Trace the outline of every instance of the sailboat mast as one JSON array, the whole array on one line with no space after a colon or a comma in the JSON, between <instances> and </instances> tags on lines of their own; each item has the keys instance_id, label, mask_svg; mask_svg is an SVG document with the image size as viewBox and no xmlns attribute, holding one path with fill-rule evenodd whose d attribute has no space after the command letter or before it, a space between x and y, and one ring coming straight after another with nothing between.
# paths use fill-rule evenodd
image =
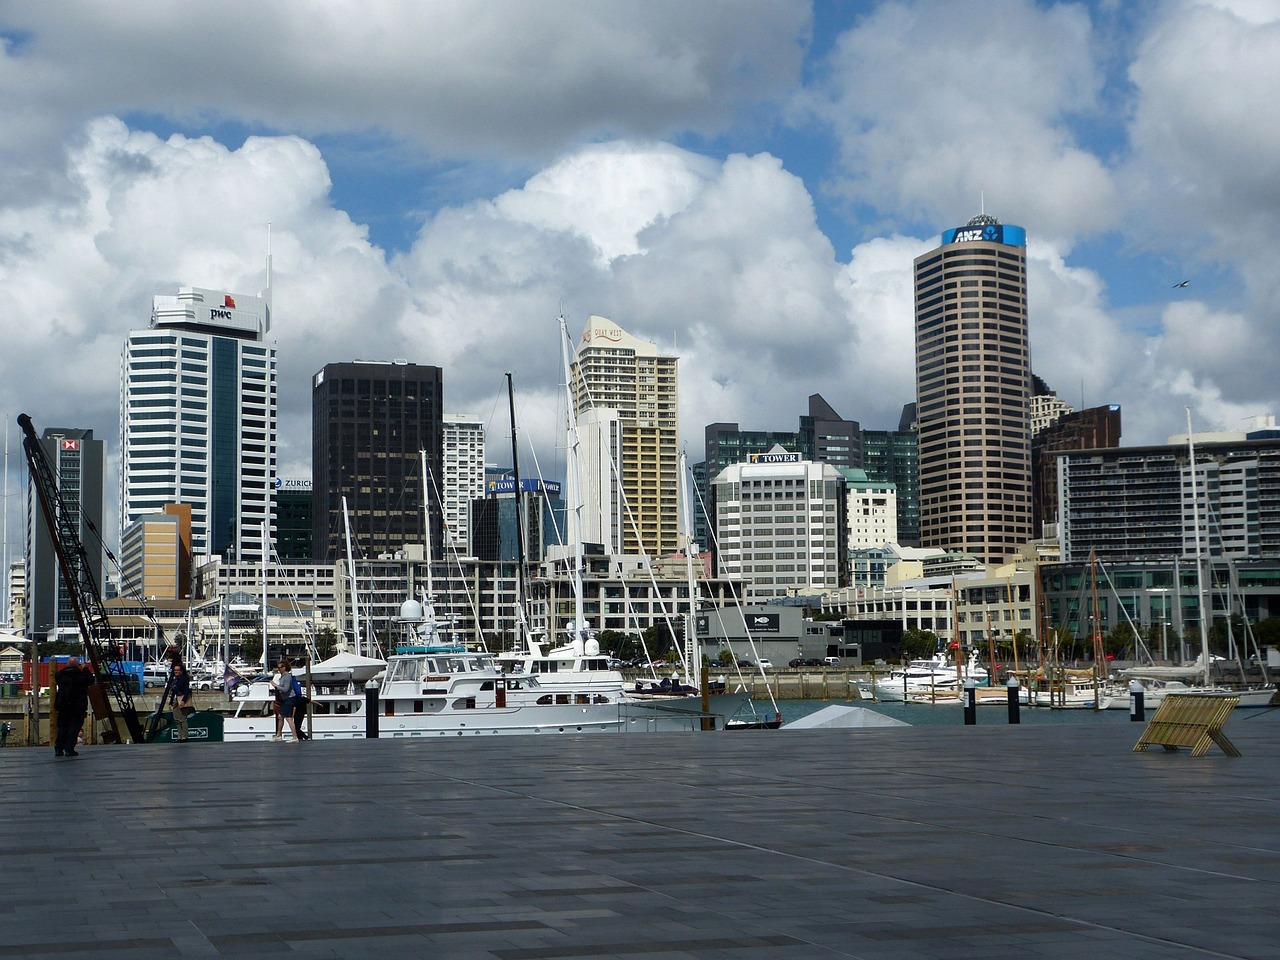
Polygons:
<instances>
[{"instance_id":1,"label":"sailboat mast","mask_svg":"<svg viewBox=\"0 0 1280 960\"><path fill-rule=\"evenodd\" d=\"M681 522L684 534L684 548L688 597L689 602L685 628L685 664L689 674L686 682L700 687L700 659L697 655L696 633L696 615L698 600L698 595L692 555L694 547L688 486L687 452L682 449L679 455Z\"/></svg>"},{"instance_id":2,"label":"sailboat mast","mask_svg":"<svg viewBox=\"0 0 1280 960\"><path fill-rule=\"evenodd\" d=\"M1205 687L1210 685L1210 666L1207 617L1209 613L1205 607L1204 570L1198 497L1196 461L1190 407L1186 408L1193 517L1197 588L1197 601L1199 609L1199 622L1201 641L1201 654Z\"/></svg>"},{"instance_id":3,"label":"sailboat mast","mask_svg":"<svg viewBox=\"0 0 1280 960\"><path fill-rule=\"evenodd\" d=\"M525 533L523 516L521 483L518 462L518 449L515 404L512 372L506 372L508 389L509 409L511 429L512 465L514 486L517 553L516 565L517 581L517 629L524 634L528 632L524 614L527 592L525 563L526 559ZM517 643L516 648L521 649L523 644ZM522 635L518 640L526 639Z\"/></svg>"},{"instance_id":4,"label":"sailboat mast","mask_svg":"<svg viewBox=\"0 0 1280 960\"><path fill-rule=\"evenodd\" d=\"M262 582L261 586L262 594L262 666L264 674L270 672L268 649L268 588L267 584L269 555L268 525L265 518L262 525L262 540L263 544L262 565Z\"/></svg>"},{"instance_id":5,"label":"sailboat mast","mask_svg":"<svg viewBox=\"0 0 1280 960\"><path fill-rule=\"evenodd\" d=\"M558 319L561 334L562 360L565 377L567 424L566 449L566 532L572 552L569 559L574 601L574 622L572 628L574 651L580 654L585 650L586 626L583 599L583 564L582 499L580 481L580 450L572 383L572 366L566 322L562 313Z\"/></svg>"},{"instance_id":6,"label":"sailboat mast","mask_svg":"<svg viewBox=\"0 0 1280 960\"><path fill-rule=\"evenodd\" d=\"M344 495L342 499L347 563L350 586L353 644L357 652L361 650L361 642L356 574L353 558L349 513L347 499Z\"/></svg>"},{"instance_id":7,"label":"sailboat mast","mask_svg":"<svg viewBox=\"0 0 1280 960\"><path fill-rule=\"evenodd\" d=\"M433 557L430 524L430 500L426 449L421 449L420 458L422 472L424 525L424 548L426 575L426 589L428 601L434 602L434 586L432 566L433 562Z\"/></svg>"}]
</instances>

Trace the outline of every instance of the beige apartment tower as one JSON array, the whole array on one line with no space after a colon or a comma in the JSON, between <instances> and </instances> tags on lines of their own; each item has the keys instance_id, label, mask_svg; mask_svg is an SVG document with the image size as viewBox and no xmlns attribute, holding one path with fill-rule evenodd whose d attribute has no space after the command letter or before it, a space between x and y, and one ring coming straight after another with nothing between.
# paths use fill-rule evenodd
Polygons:
<instances>
[{"instance_id":1,"label":"beige apartment tower","mask_svg":"<svg viewBox=\"0 0 1280 960\"><path fill-rule=\"evenodd\" d=\"M589 316L570 371L579 439L579 480L583 505L582 532L584 541L602 543L609 552L661 556L678 550L678 396L677 357L662 355L654 344L633 336L605 317Z\"/></svg>"},{"instance_id":2,"label":"beige apartment tower","mask_svg":"<svg viewBox=\"0 0 1280 960\"><path fill-rule=\"evenodd\" d=\"M1032 538L1029 408L1030 384L1025 229L1003 224L984 214L942 234L942 245L914 260L917 422L919 460L921 545L972 554L986 563L999 563Z\"/></svg>"}]
</instances>

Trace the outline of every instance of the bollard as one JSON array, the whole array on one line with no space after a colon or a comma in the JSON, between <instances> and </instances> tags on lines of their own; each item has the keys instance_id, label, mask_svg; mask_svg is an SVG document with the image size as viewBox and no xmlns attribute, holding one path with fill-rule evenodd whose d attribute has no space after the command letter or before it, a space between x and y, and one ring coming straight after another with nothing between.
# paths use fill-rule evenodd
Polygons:
<instances>
[{"instance_id":1,"label":"bollard","mask_svg":"<svg viewBox=\"0 0 1280 960\"><path fill-rule=\"evenodd\" d=\"M964 725L972 725L976 724L976 681L971 678L964 680L963 689L963 699L964 721Z\"/></svg>"},{"instance_id":2,"label":"bollard","mask_svg":"<svg viewBox=\"0 0 1280 960\"><path fill-rule=\"evenodd\" d=\"M371 679L365 686L365 702L366 738L379 738L378 724L379 690L378 684Z\"/></svg>"},{"instance_id":3,"label":"bollard","mask_svg":"<svg viewBox=\"0 0 1280 960\"><path fill-rule=\"evenodd\" d=\"M1130 702L1130 722L1142 722L1144 718L1144 707L1145 689L1139 681L1131 680L1129 684Z\"/></svg>"},{"instance_id":4,"label":"bollard","mask_svg":"<svg viewBox=\"0 0 1280 960\"><path fill-rule=\"evenodd\" d=\"M1020 695L1019 682L1016 677L1011 677L1007 683L1008 711L1008 720L1009 724L1020 724Z\"/></svg>"}]
</instances>

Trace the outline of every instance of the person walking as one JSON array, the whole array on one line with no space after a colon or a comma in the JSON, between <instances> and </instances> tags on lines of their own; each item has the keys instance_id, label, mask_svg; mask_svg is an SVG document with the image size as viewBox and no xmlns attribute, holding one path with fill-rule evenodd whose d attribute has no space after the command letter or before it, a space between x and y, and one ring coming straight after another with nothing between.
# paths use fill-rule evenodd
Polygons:
<instances>
[{"instance_id":1,"label":"person walking","mask_svg":"<svg viewBox=\"0 0 1280 960\"><path fill-rule=\"evenodd\" d=\"M55 747L55 756L78 757L76 748L78 736L88 710L88 689L95 679L87 666L81 664L78 658L73 656L55 673L55 686L54 701L57 712Z\"/></svg>"},{"instance_id":2,"label":"person walking","mask_svg":"<svg viewBox=\"0 0 1280 960\"><path fill-rule=\"evenodd\" d=\"M188 731L186 710L192 706L192 693L189 676L183 664L179 660L174 660L172 668L172 678L170 686L171 694L171 715L178 729L177 742L188 742Z\"/></svg>"},{"instance_id":3,"label":"person walking","mask_svg":"<svg viewBox=\"0 0 1280 960\"><path fill-rule=\"evenodd\" d=\"M273 739L280 741L284 723L288 724L294 743L299 741L298 727L295 718L295 711L297 704L298 685L291 671L291 662L284 658L277 666L277 673L272 679L271 684L275 690L278 702L278 711L276 733Z\"/></svg>"}]
</instances>

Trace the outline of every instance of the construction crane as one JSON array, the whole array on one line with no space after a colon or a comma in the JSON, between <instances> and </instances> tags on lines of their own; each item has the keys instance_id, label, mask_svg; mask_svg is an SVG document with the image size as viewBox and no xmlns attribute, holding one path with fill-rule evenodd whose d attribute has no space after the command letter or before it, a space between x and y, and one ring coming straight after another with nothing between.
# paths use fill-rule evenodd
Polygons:
<instances>
[{"instance_id":1,"label":"construction crane","mask_svg":"<svg viewBox=\"0 0 1280 960\"><path fill-rule=\"evenodd\" d=\"M113 635L102 599L74 520L76 513L67 506L61 495L55 474L45 454L29 416L21 413L16 420L24 434L23 445L32 483L48 528L63 580L75 611L86 652L97 682L90 689L94 715L108 725L103 737L105 742L120 743L125 741L119 725L122 721L130 741L144 743L144 732L132 699L133 680L124 670L122 652Z\"/></svg>"}]
</instances>

